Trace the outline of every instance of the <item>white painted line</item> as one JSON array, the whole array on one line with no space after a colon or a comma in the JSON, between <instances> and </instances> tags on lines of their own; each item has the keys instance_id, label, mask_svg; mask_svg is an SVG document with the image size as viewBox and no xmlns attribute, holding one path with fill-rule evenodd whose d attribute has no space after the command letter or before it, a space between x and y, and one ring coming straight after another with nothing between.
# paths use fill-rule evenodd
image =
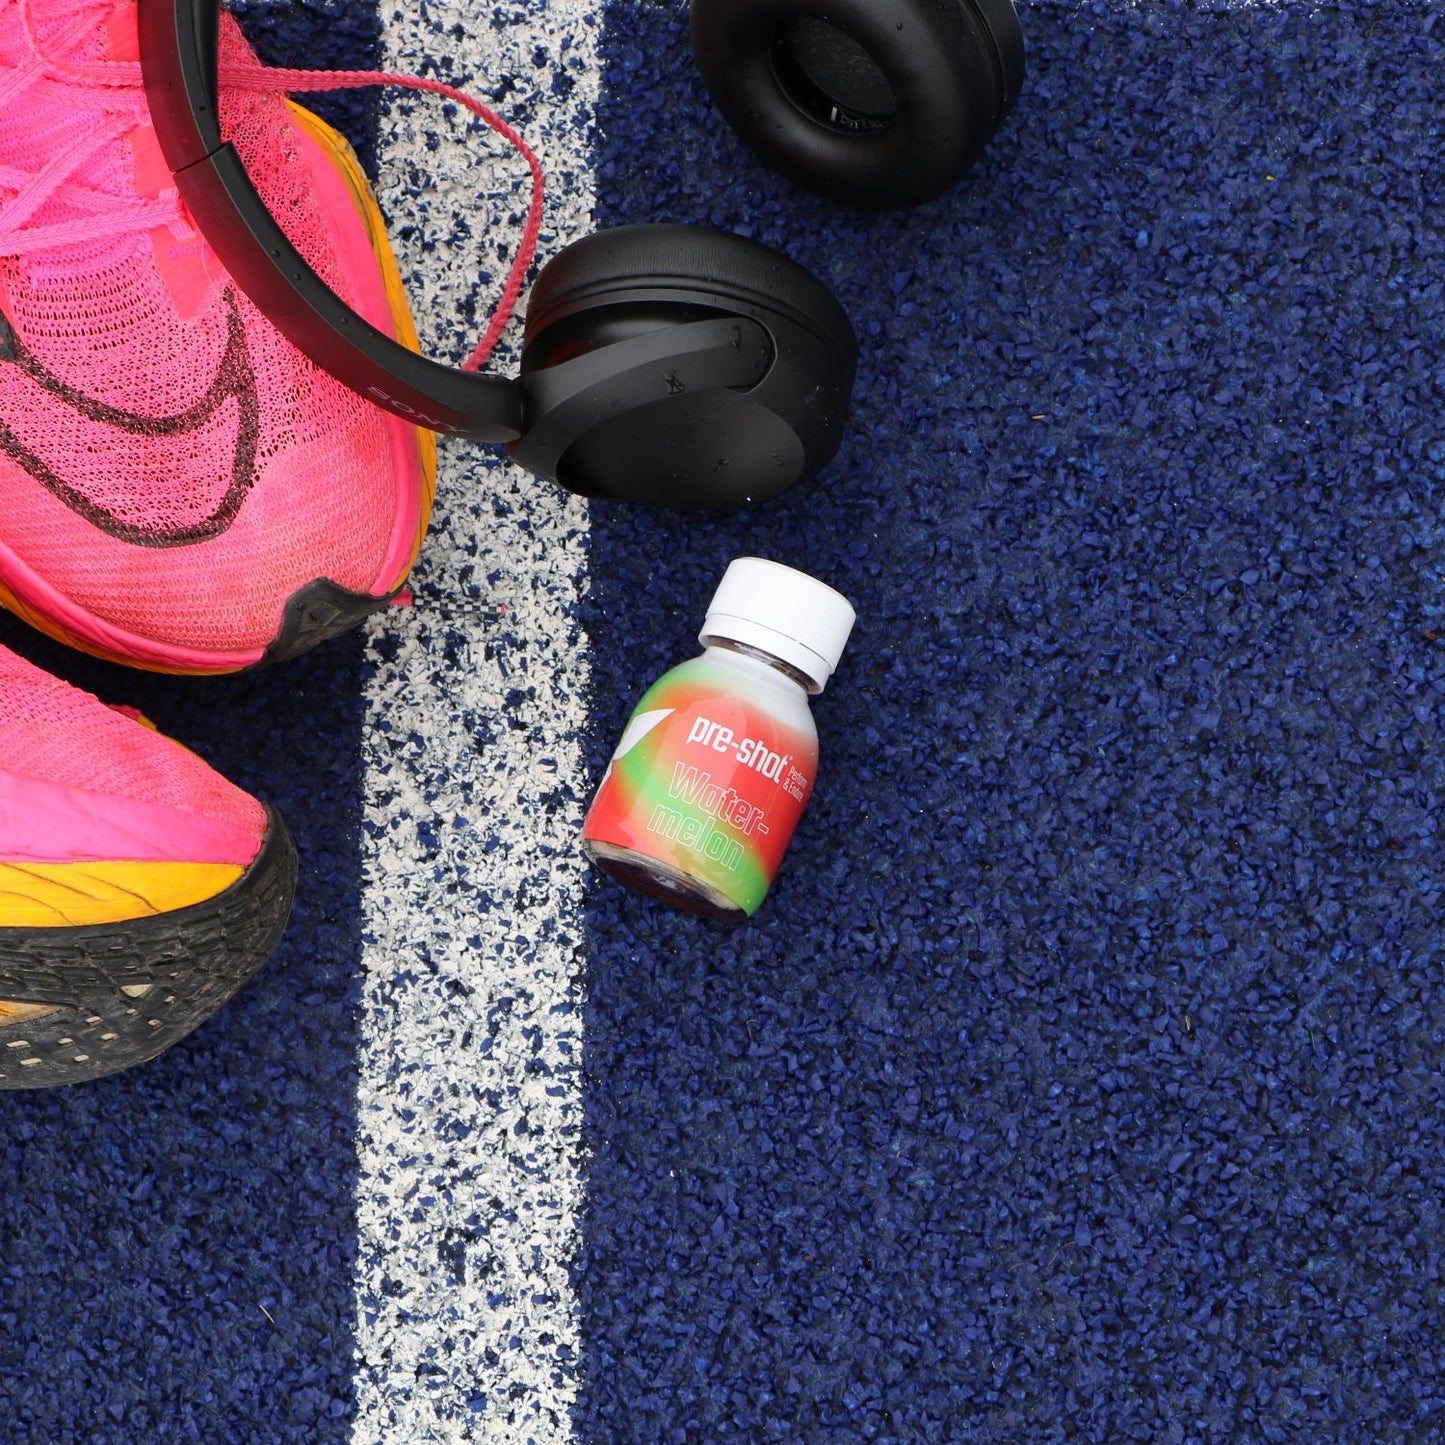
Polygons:
<instances>
[{"instance_id":1,"label":"white painted line","mask_svg":"<svg viewBox=\"0 0 1445 1445\"><path fill-rule=\"evenodd\" d=\"M520 473L490 448L444 443L434 527L412 581L418 604L380 617L369 632L378 667L366 693L364 1017L360 1066L355 1445L442 1441L548 1445L570 1440L580 1346L568 1266L579 1239L581 1203L581 750L588 660L573 608L587 574L586 505ZM544 255L588 229L594 197L589 138L599 79L596 9L577 0L523 0L499 32L473 0L431 0L382 10L387 68L415 73L427 65L519 121L544 160L550 189ZM428 351L459 359L483 328L460 317L465 297L491 305L526 205L525 171L500 142L463 141L434 99L393 97L378 146L382 201ZM475 280L482 265L496 278L489 292Z\"/></svg>"}]
</instances>

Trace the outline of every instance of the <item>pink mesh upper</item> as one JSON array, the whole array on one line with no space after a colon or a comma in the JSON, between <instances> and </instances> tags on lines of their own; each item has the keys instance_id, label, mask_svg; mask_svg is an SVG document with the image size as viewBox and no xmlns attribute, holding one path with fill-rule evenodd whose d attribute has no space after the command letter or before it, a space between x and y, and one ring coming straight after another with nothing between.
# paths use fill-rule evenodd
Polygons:
<instances>
[{"instance_id":1,"label":"pink mesh upper","mask_svg":"<svg viewBox=\"0 0 1445 1445\"><path fill-rule=\"evenodd\" d=\"M33 784L36 803L29 816L32 845L26 855L39 857L54 840L47 836L43 798L55 788L73 789L105 801L118 800L176 812L166 821L170 856L183 861L194 855L187 837L187 817L241 833L250 841L246 852L232 861L245 864L254 856L266 829L265 811L255 799L220 776L198 756L0 647L0 775L6 797L24 799L26 783ZM108 856L104 837L98 835L92 856ZM131 856L123 847L112 856Z\"/></svg>"},{"instance_id":2,"label":"pink mesh upper","mask_svg":"<svg viewBox=\"0 0 1445 1445\"><path fill-rule=\"evenodd\" d=\"M285 600L318 576L356 592L379 594L394 587L425 516L421 466L414 429L361 400L306 361L237 291L183 212L157 151L137 76L134 0L0 0L0 306L10 331L0 335L0 585L86 641L131 636L138 661L192 666L212 652L252 661L273 638ZM375 324L395 333L371 240L354 206L321 206L322 180L335 192L334 164L295 124L281 96L232 86L223 90L223 123L269 207L303 255L340 295ZM259 65L233 21L223 17L222 68ZM122 84L92 83L111 71Z\"/></svg>"}]
</instances>

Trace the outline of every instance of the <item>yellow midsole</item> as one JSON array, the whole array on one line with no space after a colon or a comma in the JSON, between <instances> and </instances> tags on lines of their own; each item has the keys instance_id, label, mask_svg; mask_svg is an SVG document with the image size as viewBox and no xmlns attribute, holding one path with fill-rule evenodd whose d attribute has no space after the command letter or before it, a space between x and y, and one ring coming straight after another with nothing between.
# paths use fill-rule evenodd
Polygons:
<instances>
[{"instance_id":1,"label":"yellow midsole","mask_svg":"<svg viewBox=\"0 0 1445 1445\"><path fill-rule=\"evenodd\" d=\"M157 915L206 901L227 890L245 871L239 865L169 862L99 861L62 863L0 862L0 927L51 928L113 923Z\"/></svg>"}]
</instances>

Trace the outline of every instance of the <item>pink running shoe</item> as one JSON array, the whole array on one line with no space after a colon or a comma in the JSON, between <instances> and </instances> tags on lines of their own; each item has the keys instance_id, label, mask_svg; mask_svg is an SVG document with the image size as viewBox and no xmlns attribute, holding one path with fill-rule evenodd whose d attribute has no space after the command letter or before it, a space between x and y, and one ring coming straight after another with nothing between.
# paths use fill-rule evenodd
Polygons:
<instances>
[{"instance_id":1,"label":"pink running shoe","mask_svg":"<svg viewBox=\"0 0 1445 1445\"><path fill-rule=\"evenodd\" d=\"M295 849L280 818L179 745L0 648L0 1089L52 1086L90 1079L148 1060L199 1025L250 978L277 946L289 914L296 871Z\"/></svg>"},{"instance_id":2,"label":"pink running shoe","mask_svg":"<svg viewBox=\"0 0 1445 1445\"><path fill-rule=\"evenodd\" d=\"M357 622L400 590L426 532L435 481L435 438L361 400L302 357L237 289L186 215L156 144L140 77L135 0L0 0L0 601L51 636L111 660L166 672L223 673L295 654ZM371 322L414 348L413 322L378 209L343 138L279 94L229 15L222 26L223 122L269 207L318 274Z\"/></svg>"}]
</instances>

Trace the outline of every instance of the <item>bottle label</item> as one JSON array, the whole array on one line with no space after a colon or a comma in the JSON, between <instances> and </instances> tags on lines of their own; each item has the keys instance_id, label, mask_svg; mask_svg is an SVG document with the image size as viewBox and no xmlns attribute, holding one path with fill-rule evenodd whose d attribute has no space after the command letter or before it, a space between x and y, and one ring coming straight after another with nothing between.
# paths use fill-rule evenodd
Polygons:
<instances>
[{"instance_id":1,"label":"bottle label","mask_svg":"<svg viewBox=\"0 0 1445 1445\"><path fill-rule=\"evenodd\" d=\"M747 914L754 913L765 895L812 790L817 762L817 740L798 731L746 696L731 676L726 694L700 677L678 676L682 668L664 677L645 694L627 725L584 824L583 839L627 848L664 864L726 896Z\"/></svg>"}]
</instances>

